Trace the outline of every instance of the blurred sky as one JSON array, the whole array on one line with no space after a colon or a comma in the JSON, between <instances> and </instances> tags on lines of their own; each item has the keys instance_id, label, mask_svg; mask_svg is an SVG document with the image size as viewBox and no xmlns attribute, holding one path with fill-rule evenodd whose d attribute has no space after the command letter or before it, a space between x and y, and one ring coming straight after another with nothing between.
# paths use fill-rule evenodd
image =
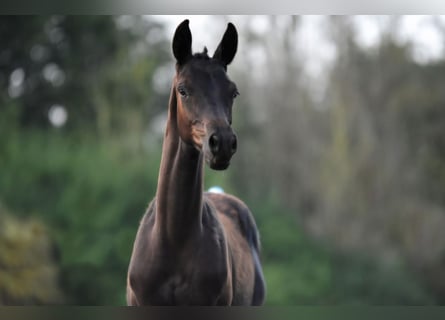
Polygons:
<instances>
[{"instance_id":1,"label":"blurred sky","mask_svg":"<svg viewBox=\"0 0 445 320\"><path fill-rule=\"evenodd\" d=\"M400 27L396 32L398 39L403 42L412 41L415 45L413 49L413 55L417 62L423 63L443 56L445 39L443 39L434 24L434 19L441 22L445 28L445 16L434 16L410 15L408 16L401 16ZM326 16L307 15L303 16L301 33L298 41L305 59L306 70L310 76L319 77L328 63L335 58L335 47L329 43L324 23ZM176 26L185 19L190 19L190 26L193 36L193 51L201 51L206 45L211 53L213 52L224 31L226 26L212 16L200 15L187 16L183 15L170 16L164 15L154 17L167 24L167 32L173 36ZM379 39L381 32L390 22L390 16L362 16L358 15L353 17L354 24L357 26L359 43L365 46L372 47ZM268 27L268 22L264 15L253 18L249 15L250 28L260 33L266 31ZM238 26L245 26L247 16L229 16L226 18Z\"/></svg>"}]
</instances>

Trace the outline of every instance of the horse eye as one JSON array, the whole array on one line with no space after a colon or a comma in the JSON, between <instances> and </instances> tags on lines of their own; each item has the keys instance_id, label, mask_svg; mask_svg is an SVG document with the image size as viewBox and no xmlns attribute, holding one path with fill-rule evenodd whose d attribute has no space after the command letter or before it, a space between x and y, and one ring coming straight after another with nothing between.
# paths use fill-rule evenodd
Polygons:
<instances>
[{"instance_id":1,"label":"horse eye","mask_svg":"<svg viewBox=\"0 0 445 320\"><path fill-rule=\"evenodd\" d=\"M188 95L186 90L182 87L178 87L178 91L182 97L186 97Z\"/></svg>"},{"instance_id":2,"label":"horse eye","mask_svg":"<svg viewBox=\"0 0 445 320\"><path fill-rule=\"evenodd\" d=\"M240 95L240 94L237 90L235 91L234 92L232 96L233 99Z\"/></svg>"}]
</instances>

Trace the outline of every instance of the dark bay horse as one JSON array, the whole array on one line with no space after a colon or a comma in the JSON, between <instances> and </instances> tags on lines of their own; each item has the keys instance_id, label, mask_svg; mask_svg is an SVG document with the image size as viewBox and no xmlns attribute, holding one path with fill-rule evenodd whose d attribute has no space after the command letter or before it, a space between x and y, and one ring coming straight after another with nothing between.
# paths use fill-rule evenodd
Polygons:
<instances>
[{"instance_id":1,"label":"dark bay horse","mask_svg":"<svg viewBox=\"0 0 445 320\"><path fill-rule=\"evenodd\" d=\"M229 23L224 35L213 56L209 58L206 47L202 53L192 54L192 38L187 19L176 28L172 46L176 64L176 73L172 86L156 196L149 206L140 223L134 244L127 277L127 305L262 305L265 297L265 286L260 259L260 247L258 231L253 216L243 202L231 195L203 192L203 179L204 161L214 170L224 170L229 166L231 158L237 149L237 138L231 127L233 102L238 93L235 83L230 80L225 72L236 54L238 38L234 25Z\"/></svg>"}]
</instances>

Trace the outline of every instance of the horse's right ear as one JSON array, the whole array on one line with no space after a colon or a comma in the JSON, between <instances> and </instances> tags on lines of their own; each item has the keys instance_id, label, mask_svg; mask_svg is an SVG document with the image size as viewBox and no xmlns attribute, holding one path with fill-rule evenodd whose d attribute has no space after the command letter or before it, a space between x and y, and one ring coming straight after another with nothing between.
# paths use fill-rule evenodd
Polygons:
<instances>
[{"instance_id":1,"label":"horse's right ear","mask_svg":"<svg viewBox=\"0 0 445 320\"><path fill-rule=\"evenodd\" d=\"M172 45L173 53L176 59L178 64L181 65L188 61L192 56L192 37L191 32L189 28L189 20L187 19L180 24L178 26L175 32Z\"/></svg>"},{"instance_id":2,"label":"horse's right ear","mask_svg":"<svg viewBox=\"0 0 445 320\"><path fill-rule=\"evenodd\" d=\"M232 62L237 50L238 40L238 36L237 31L235 27L232 23L228 23L227 28L224 34L222 39L214 53L213 58L214 58L222 62L225 67Z\"/></svg>"}]
</instances>

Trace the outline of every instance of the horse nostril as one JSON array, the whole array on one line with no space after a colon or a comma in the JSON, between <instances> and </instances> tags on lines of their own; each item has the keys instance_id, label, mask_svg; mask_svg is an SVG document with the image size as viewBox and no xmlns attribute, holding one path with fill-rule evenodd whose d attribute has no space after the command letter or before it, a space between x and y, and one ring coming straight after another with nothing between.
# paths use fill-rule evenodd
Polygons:
<instances>
[{"instance_id":1,"label":"horse nostril","mask_svg":"<svg viewBox=\"0 0 445 320\"><path fill-rule=\"evenodd\" d=\"M231 149L233 155L236 152L237 148L237 137L234 135L233 134L231 145Z\"/></svg>"},{"instance_id":2,"label":"horse nostril","mask_svg":"<svg viewBox=\"0 0 445 320\"><path fill-rule=\"evenodd\" d=\"M215 154L219 151L219 139L217 135L216 134L212 134L209 139L209 146L212 153Z\"/></svg>"}]
</instances>

